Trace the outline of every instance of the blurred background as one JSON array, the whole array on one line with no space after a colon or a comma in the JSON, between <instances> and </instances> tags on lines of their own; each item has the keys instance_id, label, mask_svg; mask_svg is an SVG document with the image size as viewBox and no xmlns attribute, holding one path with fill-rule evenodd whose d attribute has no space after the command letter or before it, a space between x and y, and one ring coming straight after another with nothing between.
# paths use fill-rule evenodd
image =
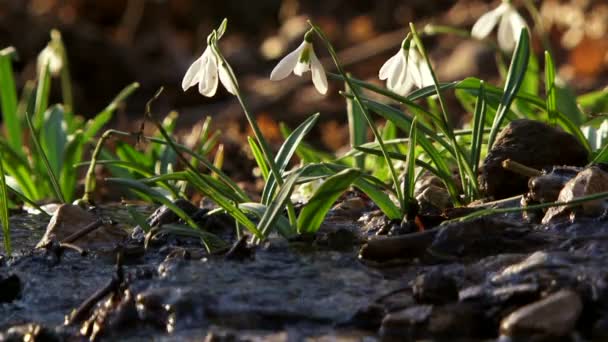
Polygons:
<instances>
[{"instance_id":1,"label":"blurred background","mask_svg":"<svg viewBox=\"0 0 608 342\"><path fill-rule=\"evenodd\" d=\"M357 77L381 84L377 77L378 70L387 58L394 54L405 34L407 25L411 20L422 31L427 24L448 25L469 31L473 23L484 13L497 6L501 1L457 0L374 0L334 0L314 1L292 0L221 1L193 0L0 0L0 47L14 46L20 57L15 67L19 83L35 78L36 57L48 42L50 29L58 28L63 34L74 84L76 113L87 117L99 111L125 86L135 80L142 85L115 118L113 125L125 129L135 129L146 102L161 85L166 89L154 108L157 115L163 115L174 109L180 112L178 125L188 130L207 115L213 116L215 125L223 130L223 139L239 146L248 133L242 112L234 98L221 87L214 98L204 98L193 88L186 93L181 90L181 80L188 67L205 49L207 35L225 17L229 19L228 32L221 41L221 49L235 71L249 103L269 139L277 143L281 140L277 122L285 122L292 127L312 113L321 111L322 119L312 140L318 147L334 151L347 144L345 101L338 93L344 85L331 80L328 96L320 96L311 85L309 72L300 78L292 77L280 82L269 82L268 75L279 59L301 43L309 18L321 26L335 45L348 71ZM568 83L576 94L604 88L608 83L608 3L604 0L559 0L532 1L544 25L534 25L533 17L522 2L514 0L534 32L533 43L537 55L543 52L542 36L549 42L562 79ZM489 44L454 34L427 36L425 42L441 81L451 81L474 75L496 84L500 82L496 65L496 54ZM325 50L317 43L316 51L328 70L332 69Z\"/></svg>"}]
</instances>

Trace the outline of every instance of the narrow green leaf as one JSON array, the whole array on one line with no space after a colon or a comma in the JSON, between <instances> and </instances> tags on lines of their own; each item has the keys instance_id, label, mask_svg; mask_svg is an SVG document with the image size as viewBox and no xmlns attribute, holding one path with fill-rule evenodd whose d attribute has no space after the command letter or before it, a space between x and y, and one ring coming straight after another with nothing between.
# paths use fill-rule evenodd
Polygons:
<instances>
[{"instance_id":1,"label":"narrow green leaf","mask_svg":"<svg viewBox=\"0 0 608 342\"><path fill-rule=\"evenodd\" d=\"M43 149L39 141L38 135L30 118L26 112L26 121L30 130L31 135L31 139L36 149L38 156L42 161L50 182L53 190L57 199L62 203L66 203L65 199L61 191L61 188L57 180L57 178Z\"/></svg>"},{"instance_id":2,"label":"narrow green leaf","mask_svg":"<svg viewBox=\"0 0 608 342\"><path fill-rule=\"evenodd\" d=\"M40 69L41 72L38 79L38 84L37 84L35 101L33 119L34 120L33 125L36 129L40 129L43 123L44 118L43 114L48 107L48 102L50 93L51 77L48 64ZM26 118L28 115L26 112Z\"/></svg>"},{"instance_id":3,"label":"narrow green leaf","mask_svg":"<svg viewBox=\"0 0 608 342\"><path fill-rule=\"evenodd\" d=\"M278 217L274 224L277 230L283 237L288 238L296 236L297 232L294 227L291 227L287 218L283 216L278 216ZM250 202L245 203L239 203L238 207L245 212L253 214L260 219L264 216L265 212L268 210L267 206L260 203Z\"/></svg>"},{"instance_id":4,"label":"narrow green leaf","mask_svg":"<svg viewBox=\"0 0 608 342\"><path fill-rule=\"evenodd\" d=\"M528 29L523 28L520 35L511 63L507 77L503 96L498 110L493 123L488 142L488 149L491 148L498 133L501 125L513 101L521 86L527 69L530 54L529 37Z\"/></svg>"},{"instance_id":5,"label":"narrow green leaf","mask_svg":"<svg viewBox=\"0 0 608 342\"><path fill-rule=\"evenodd\" d=\"M82 130L79 130L66 137L66 141L65 148L63 152L64 167L61 167L59 179L61 189L67 202L71 202L73 201L77 184L76 164L80 162L82 158L85 141L83 139L83 135Z\"/></svg>"},{"instance_id":6,"label":"narrow green leaf","mask_svg":"<svg viewBox=\"0 0 608 342\"><path fill-rule=\"evenodd\" d=\"M401 218L401 213L399 207L394 204L390 198L382 189L368 181L368 180L362 177L356 180L352 185L367 195L380 209L388 218L392 220ZM377 152L381 155L380 151Z\"/></svg>"},{"instance_id":7,"label":"narrow green leaf","mask_svg":"<svg viewBox=\"0 0 608 342\"><path fill-rule=\"evenodd\" d=\"M298 169L289 175L286 179L280 190L272 201L267 207L267 209L263 216L258 223L258 227L263 236L267 236L270 232L270 229L274 226L274 222L278 219L279 215L284 211L285 206L290 199L290 197L297 183L298 179L310 169L310 165L307 165Z\"/></svg>"},{"instance_id":8,"label":"narrow green leaf","mask_svg":"<svg viewBox=\"0 0 608 342\"><path fill-rule=\"evenodd\" d=\"M473 128L471 146L471 164L474 174L478 174L478 170L481 156L483 141L483 137L485 129L486 104L485 97L485 86L484 81L480 82L479 93L475 107L473 118ZM477 181L477 178L470 181Z\"/></svg>"},{"instance_id":9,"label":"narrow green leaf","mask_svg":"<svg viewBox=\"0 0 608 342\"><path fill-rule=\"evenodd\" d=\"M355 147L364 144L367 140L367 128L364 113L362 113L359 107L354 104L352 98L346 97L347 107L347 115L349 131L349 138L351 147ZM357 156L354 161L355 166L362 170L364 169L365 163L364 156ZM345 83L345 90L349 93L348 83Z\"/></svg>"},{"instance_id":10,"label":"narrow green leaf","mask_svg":"<svg viewBox=\"0 0 608 342\"><path fill-rule=\"evenodd\" d=\"M17 92L13 75L12 60L16 50L12 47L8 47L0 51L0 85L0 102L2 113L2 120L4 124L7 140L10 146L16 151L21 151L23 147L22 142L22 134L21 123L17 109Z\"/></svg>"},{"instance_id":11,"label":"narrow green leaf","mask_svg":"<svg viewBox=\"0 0 608 342\"><path fill-rule=\"evenodd\" d=\"M250 149L259 168L262 174L263 179L267 182L269 175L269 171L268 166L267 166L263 155L259 147L256 142L253 138L248 136L247 138L249 143Z\"/></svg>"},{"instance_id":12,"label":"narrow green leaf","mask_svg":"<svg viewBox=\"0 0 608 342\"><path fill-rule=\"evenodd\" d=\"M198 226L194 220L186 213L161 193L156 190L137 180L117 178L106 178L105 181L110 184L114 184L125 187L139 194L142 194L149 197L155 201L164 205L172 211L192 228L198 229Z\"/></svg>"},{"instance_id":13,"label":"narrow green leaf","mask_svg":"<svg viewBox=\"0 0 608 342\"><path fill-rule=\"evenodd\" d=\"M356 169L346 169L326 179L315 192L308 202L302 209L298 217L297 225L299 233L306 232L312 233L317 231L321 225L327 213L335 202L340 196L344 192L362 175L361 171Z\"/></svg>"},{"instance_id":14,"label":"narrow green leaf","mask_svg":"<svg viewBox=\"0 0 608 342\"><path fill-rule=\"evenodd\" d=\"M552 57L548 51L545 51L545 82L546 104L546 109L551 123L554 124L556 123L557 102L555 84L555 69Z\"/></svg>"},{"instance_id":15,"label":"narrow green leaf","mask_svg":"<svg viewBox=\"0 0 608 342\"><path fill-rule=\"evenodd\" d=\"M7 255L10 256L12 252L11 245L11 236L9 219L8 206L8 199L7 188L4 169L3 166L2 156L0 153L0 223L2 224L3 232L3 236L4 248Z\"/></svg>"},{"instance_id":16,"label":"narrow green leaf","mask_svg":"<svg viewBox=\"0 0 608 342\"><path fill-rule=\"evenodd\" d=\"M291 158L306 135L312 128L317 121L320 114L316 113L309 117L292 132L283 143L275 158L275 162L282 177L284 171L288 165ZM264 188L262 198L262 203L268 205L272 199L274 191L276 180L273 174L271 172Z\"/></svg>"},{"instance_id":17,"label":"narrow green leaf","mask_svg":"<svg viewBox=\"0 0 608 342\"><path fill-rule=\"evenodd\" d=\"M60 105L53 105L44 114L44 124L40 130L40 143L49 161L52 170L55 175L59 175L63 166L64 152L67 141L67 135L65 123L64 108Z\"/></svg>"},{"instance_id":18,"label":"narrow green leaf","mask_svg":"<svg viewBox=\"0 0 608 342\"><path fill-rule=\"evenodd\" d=\"M133 205L126 205L126 208L133 221L134 224L140 226L145 233L148 233L151 229L151 228L147 221L146 217L145 217L135 209Z\"/></svg>"},{"instance_id":19,"label":"narrow green leaf","mask_svg":"<svg viewBox=\"0 0 608 342\"><path fill-rule=\"evenodd\" d=\"M409 204L414 201L415 178L416 178L415 172L416 152L417 128L417 118L414 118L411 125L410 132L410 140L408 146L408 153L406 163L406 176L407 182L405 182L404 187L405 200L403 205L406 209L405 212L408 212Z\"/></svg>"},{"instance_id":20,"label":"narrow green leaf","mask_svg":"<svg viewBox=\"0 0 608 342\"><path fill-rule=\"evenodd\" d=\"M220 207L226 211L226 212L258 238L262 238L263 236L260 229L256 228L255 224L234 204L234 202L225 197L222 193L218 192L211 184L209 180L202 177L203 176L190 170L186 170L187 178L196 188L213 201Z\"/></svg>"}]
</instances>

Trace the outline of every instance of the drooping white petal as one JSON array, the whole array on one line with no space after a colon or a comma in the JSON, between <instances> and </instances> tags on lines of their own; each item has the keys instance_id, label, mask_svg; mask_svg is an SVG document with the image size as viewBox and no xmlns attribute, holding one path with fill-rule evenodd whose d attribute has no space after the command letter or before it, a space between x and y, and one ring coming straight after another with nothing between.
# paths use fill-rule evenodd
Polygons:
<instances>
[{"instance_id":1,"label":"drooping white petal","mask_svg":"<svg viewBox=\"0 0 608 342\"><path fill-rule=\"evenodd\" d=\"M419 67L421 82L419 86L417 87L421 88L435 84L434 83L434 82L430 67L429 66L425 61L421 61Z\"/></svg>"},{"instance_id":2,"label":"drooping white petal","mask_svg":"<svg viewBox=\"0 0 608 342\"><path fill-rule=\"evenodd\" d=\"M509 10L510 6L508 3L502 3L499 7L484 14L477 20L473 26L471 33L472 37L479 39L482 39L488 36L489 34L496 25L501 16L507 11Z\"/></svg>"},{"instance_id":3,"label":"drooping white petal","mask_svg":"<svg viewBox=\"0 0 608 342\"><path fill-rule=\"evenodd\" d=\"M396 54L391 57L384 63L379 72L379 79L381 80L385 80L391 75L394 70L394 64L398 63L399 59L403 58L401 48Z\"/></svg>"},{"instance_id":4,"label":"drooping white petal","mask_svg":"<svg viewBox=\"0 0 608 342\"><path fill-rule=\"evenodd\" d=\"M294 74L298 76L300 76L305 72L309 71L310 69L310 61L307 62L309 63L299 61L295 66L293 70Z\"/></svg>"},{"instance_id":5,"label":"drooping white petal","mask_svg":"<svg viewBox=\"0 0 608 342\"><path fill-rule=\"evenodd\" d=\"M218 82L218 73L217 62L216 57L211 50L212 49L207 48L203 54L202 60L201 73L199 77L199 92L203 95L209 97L214 96L217 90Z\"/></svg>"},{"instance_id":6,"label":"drooping white petal","mask_svg":"<svg viewBox=\"0 0 608 342\"><path fill-rule=\"evenodd\" d=\"M281 80L287 77L294 69L298 63L300 56L301 52L304 50L306 42L304 41L298 48L290 53L281 60L275 67L272 71L270 77L271 81L276 81Z\"/></svg>"},{"instance_id":7,"label":"drooping white petal","mask_svg":"<svg viewBox=\"0 0 608 342\"><path fill-rule=\"evenodd\" d=\"M521 30L526 27L526 24L524 20L518 12L514 10L511 11L504 15L508 16L508 20L509 20L511 24L511 28L513 32L513 35L515 42L519 42L519 37L521 33Z\"/></svg>"},{"instance_id":8,"label":"drooping white petal","mask_svg":"<svg viewBox=\"0 0 608 342\"><path fill-rule=\"evenodd\" d=\"M393 62L387 70L388 75L387 80L387 89L393 90L397 88L400 79L402 79L406 72L407 66L405 58L403 53L400 53L399 57L393 61Z\"/></svg>"},{"instance_id":9,"label":"drooping white petal","mask_svg":"<svg viewBox=\"0 0 608 342\"><path fill-rule=\"evenodd\" d=\"M323 67L313 51L311 51L310 60L311 66L312 80L315 87L319 93L325 95L328 89L328 84L326 75Z\"/></svg>"},{"instance_id":10,"label":"drooping white petal","mask_svg":"<svg viewBox=\"0 0 608 342\"><path fill-rule=\"evenodd\" d=\"M391 90L398 94L404 96L408 94L410 92L414 85L414 83L410 73L408 72L406 73L405 73L402 81L397 85L395 89Z\"/></svg>"},{"instance_id":11,"label":"drooping white petal","mask_svg":"<svg viewBox=\"0 0 608 342\"><path fill-rule=\"evenodd\" d=\"M514 37L514 33L511 20L509 20L509 16L505 15L501 19L498 30L498 44L501 49L505 51L512 51L515 45L516 37Z\"/></svg>"},{"instance_id":12,"label":"drooping white petal","mask_svg":"<svg viewBox=\"0 0 608 342\"><path fill-rule=\"evenodd\" d=\"M229 93L236 95L237 91L237 87L236 86L233 82L232 78L229 74L233 72L229 64L224 64L223 65L219 65L219 79L220 81ZM233 81L236 82L236 79Z\"/></svg>"},{"instance_id":13,"label":"drooping white petal","mask_svg":"<svg viewBox=\"0 0 608 342\"><path fill-rule=\"evenodd\" d=\"M185 91L199 82L199 78L200 70L201 66L202 56L195 61L194 61L188 69L182 81L182 89Z\"/></svg>"}]
</instances>

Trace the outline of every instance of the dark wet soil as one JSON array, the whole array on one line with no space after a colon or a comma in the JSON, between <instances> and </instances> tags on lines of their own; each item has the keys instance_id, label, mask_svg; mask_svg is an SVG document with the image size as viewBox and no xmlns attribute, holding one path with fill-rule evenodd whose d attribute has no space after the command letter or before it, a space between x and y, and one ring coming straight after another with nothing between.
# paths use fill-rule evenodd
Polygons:
<instances>
[{"instance_id":1,"label":"dark wet soil","mask_svg":"<svg viewBox=\"0 0 608 342\"><path fill-rule=\"evenodd\" d=\"M154 242L146 252L132 241L123 246L122 266L117 270L114 249L91 251L84 256L68 248L59 254L47 249L31 250L40 238L47 219L25 214L13 216L13 241L19 253L11 259L3 259L0 268L0 341L29 334L59 340L143 340L153 336L159 340L262 341L336 340L353 341L363 340L412 341L423 339L477 341L600 341L608 334L608 269L604 261L608 255L608 221L603 218L582 218L549 226L529 224L514 214L495 216L441 226L425 232L383 238L389 245L424 234L432 238L418 239L418 248L375 260L361 259L358 254L362 243L382 228L379 224L360 222L335 209L316 239L291 241L277 236L237 258L228 258L223 254L208 254L197 240L171 237ZM347 244L329 243L337 236Z\"/></svg>"}]
</instances>

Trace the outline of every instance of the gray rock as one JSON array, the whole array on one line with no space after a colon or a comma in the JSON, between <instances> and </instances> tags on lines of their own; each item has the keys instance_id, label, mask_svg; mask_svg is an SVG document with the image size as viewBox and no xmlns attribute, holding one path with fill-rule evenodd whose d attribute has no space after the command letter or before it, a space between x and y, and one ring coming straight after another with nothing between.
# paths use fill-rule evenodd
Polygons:
<instances>
[{"instance_id":1,"label":"gray rock","mask_svg":"<svg viewBox=\"0 0 608 342\"><path fill-rule=\"evenodd\" d=\"M576 292L569 290L561 290L543 299L528 305L521 307L509 315L501 321L500 331L503 335L510 336L551 336L558 337L565 336L573 330L581 313L583 306L580 296Z\"/></svg>"},{"instance_id":2,"label":"gray rock","mask_svg":"<svg viewBox=\"0 0 608 342\"><path fill-rule=\"evenodd\" d=\"M406 341L415 340L425 333L426 333L426 324L433 311L433 305L421 305L419 306L414 306L407 309L386 315L382 322L382 326L380 330L382 341Z\"/></svg>"}]
</instances>

